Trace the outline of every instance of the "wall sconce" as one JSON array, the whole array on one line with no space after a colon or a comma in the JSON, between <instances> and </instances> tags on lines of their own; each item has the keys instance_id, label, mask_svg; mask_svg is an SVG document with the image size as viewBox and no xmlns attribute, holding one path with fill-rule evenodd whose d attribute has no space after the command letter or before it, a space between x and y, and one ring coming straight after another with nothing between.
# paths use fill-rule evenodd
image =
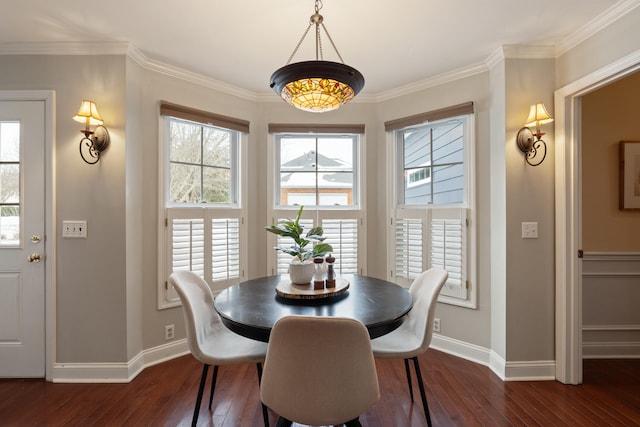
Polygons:
<instances>
[{"instance_id":1,"label":"wall sconce","mask_svg":"<svg viewBox=\"0 0 640 427\"><path fill-rule=\"evenodd\" d=\"M532 104L525 126L518 131L516 141L519 148L525 155L525 159L528 164L532 166L536 166L542 163L546 156L547 149L546 144L541 138L545 133L540 132L541 125L553 122L554 118L551 118L543 103ZM536 134L529 128L535 126Z\"/></svg>"},{"instance_id":2,"label":"wall sconce","mask_svg":"<svg viewBox=\"0 0 640 427\"><path fill-rule=\"evenodd\" d=\"M102 125L103 121L97 110L95 103L87 100L83 100L79 110L73 118L76 121L85 124L85 129L80 131L85 135L81 140L79 147L80 154L83 160L89 164L94 164L98 162L100 158L100 153L108 147L110 140L108 129ZM90 126L96 126L92 132Z\"/></svg>"}]
</instances>

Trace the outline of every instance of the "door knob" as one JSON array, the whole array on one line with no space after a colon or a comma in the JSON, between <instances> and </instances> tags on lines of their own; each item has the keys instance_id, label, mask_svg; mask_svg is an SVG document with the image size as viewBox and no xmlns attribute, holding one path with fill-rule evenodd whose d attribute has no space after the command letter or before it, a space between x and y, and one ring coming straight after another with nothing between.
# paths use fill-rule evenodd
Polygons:
<instances>
[{"instance_id":1,"label":"door knob","mask_svg":"<svg viewBox=\"0 0 640 427\"><path fill-rule=\"evenodd\" d=\"M36 263L40 262L41 258L39 253L33 253L26 259L31 263L36 262Z\"/></svg>"}]
</instances>

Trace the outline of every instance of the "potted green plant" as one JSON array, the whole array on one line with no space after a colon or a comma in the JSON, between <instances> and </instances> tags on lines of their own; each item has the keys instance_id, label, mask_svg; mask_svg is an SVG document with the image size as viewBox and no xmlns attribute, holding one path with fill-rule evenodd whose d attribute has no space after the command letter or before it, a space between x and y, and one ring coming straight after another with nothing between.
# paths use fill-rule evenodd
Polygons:
<instances>
[{"instance_id":1,"label":"potted green plant","mask_svg":"<svg viewBox=\"0 0 640 427\"><path fill-rule=\"evenodd\" d=\"M323 236L323 229L319 226L312 228L304 235L304 228L300 223L300 219L304 206L301 206L298 211L295 220L289 219L280 220L275 224L264 227L267 231L283 237L289 237L293 240L294 244L288 247L275 247L275 249L291 255L293 258L290 264L289 273L292 283L297 284L303 284L310 283L314 272L313 258L323 257L334 250L331 245L323 242L326 237Z\"/></svg>"}]
</instances>

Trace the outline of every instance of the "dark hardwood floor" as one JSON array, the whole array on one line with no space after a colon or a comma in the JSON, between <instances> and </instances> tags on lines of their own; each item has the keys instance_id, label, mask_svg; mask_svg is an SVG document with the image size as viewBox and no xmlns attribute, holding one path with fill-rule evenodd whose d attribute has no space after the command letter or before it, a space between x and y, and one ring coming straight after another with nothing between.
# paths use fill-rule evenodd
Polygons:
<instances>
[{"instance_id":1,"label":"dark hardwood floor","mask_svg":"<svg viewBox=\"0 0 640 427\"><path fill-rule=\"evenodd\" d=\"M533 382L502 382L486 367L430 349L420 360L434 426L640 426L640 360L586 360L584 371L584 383L578 386L564 385L556 381ZM0 426L188 426L190 422L201 369L201 365L189 355L148 368L129 384L54 384L39 380L0 380ZM212 412L208 411L206 402L202 405L198 425L222 427L258 427L263 425L259 401L255 365L220 367ZM426 425L418 394L415 404L410 401L405 381L404 366L400 360L379 360L378 365L381 400L360 418L364 427L422 427ZM277 416L271 412L271 424L275 425Z\"/></svg>"}]
</instances>

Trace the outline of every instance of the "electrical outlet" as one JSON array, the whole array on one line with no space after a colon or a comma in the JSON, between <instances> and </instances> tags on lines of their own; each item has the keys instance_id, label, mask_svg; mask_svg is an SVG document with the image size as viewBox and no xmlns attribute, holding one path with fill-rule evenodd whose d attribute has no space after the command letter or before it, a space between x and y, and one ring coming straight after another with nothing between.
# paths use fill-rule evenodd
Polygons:
<instances>
[{"instance_id":1,"label":"electrical outlet","mask_svg":"<svg viewBox=\"0 0 640 427\"><path fill-rule=\"evenodd\" d=\"M175 336L174 328L174 324L170 324L165 326L165 340L170 340L174 338Z\"/></svg>"},{"instance_id":2,"label":"electrical outlet","mask_svg":"<svg viewBox=\"0 0 640 427\"><path fill-rule=\"evenodd\" d=\"M441 323L439 318L434 318L433 327L433 331L436 332L440 332L441 328Z\"/></svg>"},{"instance_id":3,"label":"electrical outlet","mask_svg":"<svg viewBox=\"0 0 640 427\"><path fill-rule=\"evenodd\" d=\"M522 228L522 238L538 238L538 222L522 222L521 226Z\"/></svg>"}]
</instances>

